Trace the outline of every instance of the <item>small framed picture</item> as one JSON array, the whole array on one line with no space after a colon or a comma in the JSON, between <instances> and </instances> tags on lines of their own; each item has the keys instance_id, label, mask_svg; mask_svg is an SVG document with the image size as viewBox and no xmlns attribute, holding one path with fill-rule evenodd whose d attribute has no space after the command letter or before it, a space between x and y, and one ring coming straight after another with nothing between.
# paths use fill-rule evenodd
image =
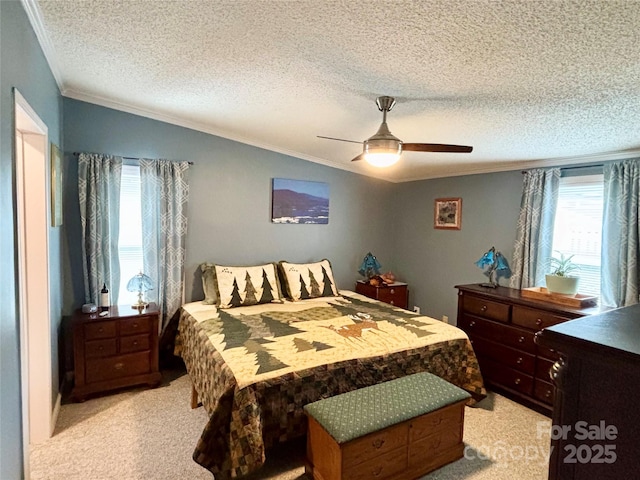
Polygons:
<instances>
[{"instance_id":1,"label":"small framed picture","mask_svg":"<svg viewBox=\"0 0 640 480\"><path fill-rule=\"evenodd\" d=\"M439 229L448 229L461 230L461 220L462 198L440 198L435 200L434 228Z\"/></svg>"}]
</instances>

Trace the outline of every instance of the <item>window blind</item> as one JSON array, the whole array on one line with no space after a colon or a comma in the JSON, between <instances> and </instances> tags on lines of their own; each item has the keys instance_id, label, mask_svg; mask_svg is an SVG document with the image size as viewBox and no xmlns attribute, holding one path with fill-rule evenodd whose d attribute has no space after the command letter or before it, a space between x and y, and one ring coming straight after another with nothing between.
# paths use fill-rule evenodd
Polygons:
<instances>
[{"instance_id":1,"label":"window blind","mask_svg":"<svg viewBox=\"0 0 640 480\"><path fill-rule=\"evenodd\" d=\"M120 265L121 279L119 291L118 303L123 304L136 303L137 293L127 291L126 286L129 280L143 269L142 242L141 208L140 170L138 165L124 164L122 168L120 200L120 227L118 248Z\"/></svg>"},{"instance_id":2,"label":"window blind","mask_svg":"<svg viewBox=\"0 0 640 480\"><path fill-rule=\"evenodd\" d=\"M562 252L565 256L574 255L573 260L581 269L574 274L580 276L579 293L596 296L600 296L600 270L603 204L603 174L567 177L561 177L554 229L553 248L554 252Z\"/></svg>"}]
</instances>

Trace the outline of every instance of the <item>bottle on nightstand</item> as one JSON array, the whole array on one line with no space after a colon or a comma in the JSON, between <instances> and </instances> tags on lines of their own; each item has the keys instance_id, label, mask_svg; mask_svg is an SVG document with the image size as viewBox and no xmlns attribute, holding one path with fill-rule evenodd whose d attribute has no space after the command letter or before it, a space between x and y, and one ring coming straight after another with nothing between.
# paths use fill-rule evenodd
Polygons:
<instances>
[{"instance_id":1,"label":"bottle on nightstand","mask_svg":"<svg viewBox=\"0 0 640 480\"><path fill-rule=\"evenodd\" d=\"M106 286L106 283L104 283L101 292L100 298L100 302L101 310L103 311L107 311L109 307L109 292Z\"/></svg>"}]
</instances>

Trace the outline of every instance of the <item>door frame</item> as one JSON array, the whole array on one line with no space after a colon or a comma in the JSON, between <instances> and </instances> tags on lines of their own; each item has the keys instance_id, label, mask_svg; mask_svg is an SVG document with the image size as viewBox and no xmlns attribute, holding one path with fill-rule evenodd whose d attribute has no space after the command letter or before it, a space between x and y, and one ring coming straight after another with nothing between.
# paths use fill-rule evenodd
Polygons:
<instances>
[{"instance_id":1,"label":"door frame","mask_svg":"<svg viewBox=\"0 0 640 480\"><path fill-rule=\"evenodd\" d=\"M59 402L53 400L52 376L51 309L49 231L51 223L51 190L50 151L48 135L48 128L18 90L14 88L14 142L16 209L16 233L18 260L17 277L20 336L21 388L23 439L23 457L25 479L29 478L30 445L41 442L51 437L55 424Z\"/></svg>"}]
</instances>

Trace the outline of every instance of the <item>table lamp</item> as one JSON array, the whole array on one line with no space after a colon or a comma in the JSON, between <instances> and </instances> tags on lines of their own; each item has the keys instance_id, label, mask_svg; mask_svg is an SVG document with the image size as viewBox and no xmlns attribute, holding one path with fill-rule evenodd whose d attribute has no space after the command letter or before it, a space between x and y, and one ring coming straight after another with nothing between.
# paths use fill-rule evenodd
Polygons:
<instances>
[{"instance_id":1,"label":"table lamp","mask_svg":"<svg viewBox=\"0 0 640 480\"><path fill-rule=\"evenodd\" d=\"M369 279L376 275L379 275L381 266L376 257L369 251L365 256L360 267L358 271L361 275Z\"/></svg>"},{"instance_id":2,"label":"table lamp","mask_svg":"<svg viewBox=\"0 0 640 480\"><path fill-rule=\"evenodd\" d=\"M486 269L483 273L489 278L489 282L480 284L481 287L496 288L499 286L497 278L500 275L508 278L511 274L511 270L505 257L492 246L479 260L475 262L475 265L482 269Z\"/></svg>"},{"instance_id":3,"label":"table lamp","mask_svg":"<svg viewBox=\"0 0 640 480\"><path fill-rule=\"evenodd\" d=\"M148 303L143 301L143 295L145 292L153 289L153 284L149 276L145 275L144 273L140 272L129 280L127 284L127 290L131 292L138 292L138 299L137 303L132 305L132 308L136 309L141 310L147 307Z\"/></svg>"}]
</instances>

